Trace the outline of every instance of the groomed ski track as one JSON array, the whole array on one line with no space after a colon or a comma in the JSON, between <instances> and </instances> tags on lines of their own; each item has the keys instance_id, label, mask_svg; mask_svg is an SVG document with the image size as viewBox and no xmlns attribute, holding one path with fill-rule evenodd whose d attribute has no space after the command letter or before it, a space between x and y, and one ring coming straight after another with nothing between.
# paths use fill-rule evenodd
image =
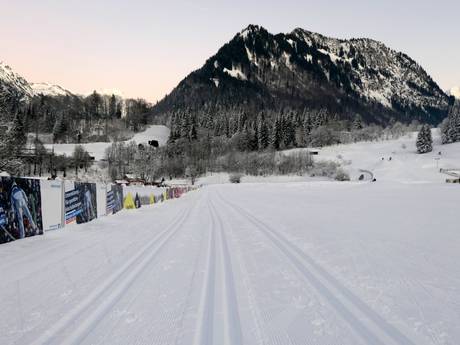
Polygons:
<instances>
[{"instance_id":1,"label":"groomed ski track","mask_svg":"<svg viewBox=\"0 0 460 345\"><path fill-rule=\"evenodd\" d=\"M312 201L335 207L328 198L335 198L337 218L344 207L349 212L356 211L352 202L346 206L343 200L358 200L375 194L370 184L350 184L320 183L314 186L306 184L289 184L226 186L209 186L166 203L97 220L92 223L0 246L1 295L0 344L181 344L202 345L267 344L341 344L454 344L460 334L458 315L460 279L452 258L439 254L431 261L417 241L406 252L398 253L393 230L386 234L384 226L369 230L372 219L348 224L338 221L333 229L325 220L330 214L320 214ZM446 189L440 191L447 205L458 197ZM446 247L446 255L460 242L446 229L452 245ZM412 232L430 233L429 225L423 229L415 222ZM421 257L425 258L424 267L416 266L414 262ZM402 186L404 196L413 186ZM432 297L425 308L426 295ZM415 275L410 267L418 267Z\"/></svg>"}]
</instances>

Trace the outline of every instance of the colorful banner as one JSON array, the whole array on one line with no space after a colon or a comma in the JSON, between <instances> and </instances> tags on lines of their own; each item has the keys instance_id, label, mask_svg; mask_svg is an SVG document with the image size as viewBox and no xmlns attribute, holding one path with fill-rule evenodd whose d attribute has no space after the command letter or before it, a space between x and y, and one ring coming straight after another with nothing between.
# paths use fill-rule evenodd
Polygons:
<instances>
[{"instance_id":1,"label":"colorful banner","mask_svg":"<svg viewBox=\"0 0 460 345\"><path fill-rule=\"evenodd\" d=\"M41 206L40 180L6 177L0 178L0 243L4 243L27 237L43 234L43 230Z\"/></svg>"},{"instance_id":2,"label":"colorful banner","mask_svg":"<svg viewBox=\"0 0 460 345\"><path fill-rule=\"evenodd\" d=\"M92 183L74 182L74 190L66 191L65 194L65 216L66 224L70 224L75 222L78 224L86 223L91 221L97 217L97 205L96 184Z\"/></svg>"},{"instance_id":3,"label":"colorful banner","mask_svg":"<svg viewBox=\"0 0 460 345\"><path fill-rule=\"evenodd\" d=\"M77 216L81 214L82 210L82 205L80 197L80 192L74 189L69 191L65 192L65 224L69 224L76 223L76 220Z\"/></svg>"},{"instance_id":4,"label":"colorful banner","mask_svg":"<svg viewBox=\"0 0 460 345\"><path fill-rule=\"evenodd\" d=\"M123 187L120 185L111 185L107 192L107 214L114 214L118 212L123 209Z\"/></svg>"}]
</instances>

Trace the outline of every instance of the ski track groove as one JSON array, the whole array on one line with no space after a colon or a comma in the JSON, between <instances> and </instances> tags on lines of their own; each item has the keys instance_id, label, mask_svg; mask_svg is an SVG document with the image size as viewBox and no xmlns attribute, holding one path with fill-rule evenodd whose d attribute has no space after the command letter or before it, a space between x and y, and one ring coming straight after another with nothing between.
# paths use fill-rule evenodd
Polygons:
<instances>
[{"instance_id":1,"label":"ski track groove","mask_svg":"<svg viewBox=\"0 0 460 345\"><path fill-rule=\"evenodd\" d=\"M105 239L94 232L90 231L84 234L82 239L89 239L93 238L97 241L92 240L90 245L83 247L78 247L76 248L70 244L60 243L49 247L45 247L37 252L23 256L21 259L6 263L0 266L0 272L5 267L11 267L23 264L32 261L37 257L42 258L44 253L51 253L58 249L61 249L68 246L72 251L71 253L63 257L61 257L48 263L50 265L58 263L62 263L78 255L99 245L105 246ZM25 274L19 278L21 280L26 279L42 271L46 270L46 265L39 270ZM132 236L126 247L136 244L141 236L145 234L136 234L136 236ZM73 231L73 229L62 229L58 230L51 230L44 232L52 232ZM133 228L142 224L145 220L141 220L132 224ZM125 230L121 228L117 228L117 232L121 232ZM96 225L93 223L88 223L92 226Z\"/></svg>"},{"instance_id":2,"label":"ski track groove","mask_svg":"<svg viewBox=\"0 0 460 345\"><path fill-rule=\"evenodd\" d=\"M216 269L215 265L216 251L214 228L215 228L215 221L213 216L209 207L209 200L207 200L210 219L209 236L206 265L205 270L205 275L202 292L200 299L200 302L198 315L200 315L193 343L195 345L207 345L213 343L214 311L215 281Z\"/></svg>"},{"instance_id":3,"label":"ski track groove","mask_svg":"<svg viewBox=\"0 0 460 345\"><path fill-rule=\"evenodd\" d=\"M202 252L204 245L204 240L205 236L201 231L200 242L198 252L195 261L194 266L194 270L192 274L189 287L182 312L180 318L175 335L175 339L174 344L177 345L181 343L183 339L184 335L184 330L183 326L187 311L190 306L191 302L191 298L193 291L194 282L195 282L198 270L200 258L200 254Z\"/></svg>"},{"instance_id":4,"label":"ski track groove","mask_svg":"<svg viewBox=\"0 0 460 345\"><path fill-rule=\"evenodd\" d=\"M219 231L221 253L222 261L221 259L223 274L223 290L225 298L223 306L224 306L224 324L225 340L224 344L229 345L235 345L242 344L243 339L242 336L241 324L238 307L238 303L233 272L231 259L224 227L221 216L220 216L212 203L210 203L211 212L214 212L214 216L217 220Z\"/></svg>"},{"instance_id":5,"label":"ski track groove","mask_svg":"<svg viewBox=\"0 0 460 345\"><path fill-rule=\"evenodd\" d=\"M221 196L219 192L215 192L218 198L237 213L243 216L271 241L273 245L285 255L289 259L291 263L329 304L335 309L356 333L360 337L368 344L381 345L386 345L390 343L401 345L409 345L424 344L419 341L415 342L410 339L398 329L389 323L378 314L371 309L353 293L341 284L310 257L278 232L239 206L232 203Z\"/></svg>"},{"instance_id":6,"label":"ski track groove","mask_svg":"<svg viewBox=\"0 0 460 345\"><path fill-rule=\"evenodd\" d=\"M252 315L255 326L255 330L254 331L256 335L257 343L261 345L272 343L267 339L265 327L261 326L261 319L262 319L260 307L255 297L254 287L250 277L248 271L243 263L246 259L240 248L236 244L236 254L235 254L239 269L242 274L242 283L244 287L247 292L247 296L249 305L249 309Z\"/></svg>"},{"instance_id":7,"label":"ski track groove","mask_svg":"<svg viewBox=\"0 0 460 345\"><path fill-rule=\"evenodd\" d=\"M102 283L89 295L72 310L58 321L33 342L33 345L42 345L55 343L68 345L81 343L116 302L119 297L128 289L137 276L139 276L149 263L158 255L161 250L181 228L181 226L189 216L192 208L188 208L178 212L179 216L164 230L159 233L144 246L140 249L138 253L128 261ZM67 329L72 329L76 321L83 316L84 319L70 334L64 335L65 340L59 339L63 332ZM83 315L88 311L90 315ZM95 305L95 308L90 308Z\"/></svg>"}]
</instances>

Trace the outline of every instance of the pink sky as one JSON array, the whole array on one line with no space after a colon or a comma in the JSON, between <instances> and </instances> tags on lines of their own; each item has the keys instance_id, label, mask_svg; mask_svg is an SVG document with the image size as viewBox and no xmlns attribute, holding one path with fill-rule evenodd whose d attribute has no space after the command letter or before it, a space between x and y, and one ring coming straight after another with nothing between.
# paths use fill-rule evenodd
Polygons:
<instances>
[{"instance_id":1,"label":"pink sky","mask_svg":"<svg viewBox=\"0 0 460 345\"><path fill-rule=\"evenodd\" d=\"M143 97L153 102L160 99L191 71L198 68L235 34L250 23L262 25L272 32L289 32L297 26L339 38L368 37L379 40L397 50L403 51L420 63L445 90L460 84L460 47L457 43L460 32L458 21L460 6L458 1L379 1L332 1L322 4L316 1L270 0L262 2L207 0L194 2L181 0L175 1L65 0L0 0L0 17L1 47L0 58L30 82L46 82L55 83L76 93L88 93L95 89L119 89L126 97Z\"/></svg>"}]
</instances>

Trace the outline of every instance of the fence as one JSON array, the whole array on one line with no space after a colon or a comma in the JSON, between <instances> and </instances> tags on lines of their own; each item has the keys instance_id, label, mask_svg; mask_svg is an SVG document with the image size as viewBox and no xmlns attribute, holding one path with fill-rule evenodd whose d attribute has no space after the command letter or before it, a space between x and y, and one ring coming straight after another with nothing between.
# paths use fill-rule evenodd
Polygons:
<instances>
[{"instance_id":1,"label":"fence","mask_svg":"<svg viewBox=\"0 0 460 345\"><path fill-rule=\"evenodd\" d=\"M69 224L79 224L86 223L98 218L116 213L123 209L133 209L179 197L183 194L195 188L190 186L160 188L151 186L124 186L113 184L92 183L67 181L55 181L9 177L0 177L0 244L36 235L42 235L47 231L60 229Z\"/></svg>"}]
</instances>

